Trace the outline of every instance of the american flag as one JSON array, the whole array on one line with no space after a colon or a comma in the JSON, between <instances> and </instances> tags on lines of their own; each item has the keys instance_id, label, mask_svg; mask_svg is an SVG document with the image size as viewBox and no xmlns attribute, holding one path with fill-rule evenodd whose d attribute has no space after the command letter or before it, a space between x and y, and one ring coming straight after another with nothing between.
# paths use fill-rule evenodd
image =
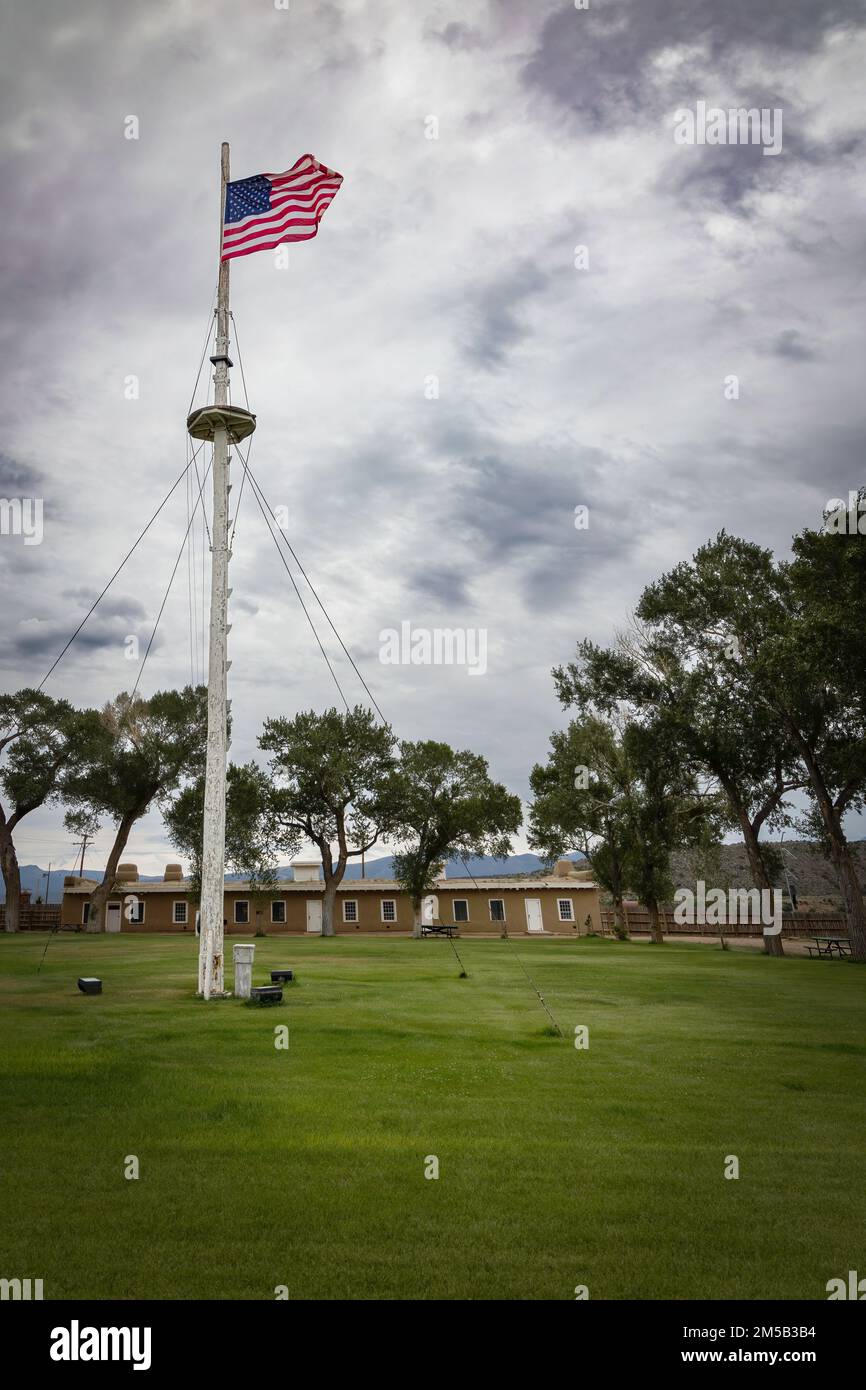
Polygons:
<instances>
[{"instance_id":1,"label":"american flag","mask_svg":"<svg viewBox=\"0 0 866 1390\"><path fill-rule=\"evenodd\" d=\"M320 220L342 183L342 175L325 167L310 154L305 154L284 174L262 174L227 184L223 226L221 259L225 260L274 247L282 243L310 239L316 235Z\"/></svg>"}]
</instances>

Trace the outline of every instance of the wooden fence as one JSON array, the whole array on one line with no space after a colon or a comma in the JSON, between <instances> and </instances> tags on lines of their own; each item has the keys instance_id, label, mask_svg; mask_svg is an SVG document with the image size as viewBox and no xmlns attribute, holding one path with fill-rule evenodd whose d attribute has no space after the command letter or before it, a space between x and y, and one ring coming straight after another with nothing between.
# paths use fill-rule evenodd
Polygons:
<instances>
[{"instance_id":1,"label":"wooden fence","mask_svg":"<svg viewBox=\"0 0 866 1390\"><path fill-rule=\"evenodd\" d=\"M804 936L821 935L848 936L847 922L841 916L794 914L783 914L783 936ZM717 935L721 932L728 936L761 936L763 929L761 923L739 923L727 924L720 928L709 924L691 923L677 924L673 917L673 907L669 906L660 912L664 934L705 935ZM650 915L644 908L625 910L630 934L650 934ZM611 909L602 909L602 923L606 933L613 933L614 915Z\"/></svg>"},{"instance_id":2,"label":"wooden fence","mask_svg":"<svg viewBox=\"0 0 866 1390\"><path fill-rule=\"evenodd\" d=\"M61 918L61 904L49 904L47 905L29 905L20 907L19 928L23 931L49 931L59 927ZM0 903L0 931L5 931L5 905Z\"/></svg>"}]
</instances>

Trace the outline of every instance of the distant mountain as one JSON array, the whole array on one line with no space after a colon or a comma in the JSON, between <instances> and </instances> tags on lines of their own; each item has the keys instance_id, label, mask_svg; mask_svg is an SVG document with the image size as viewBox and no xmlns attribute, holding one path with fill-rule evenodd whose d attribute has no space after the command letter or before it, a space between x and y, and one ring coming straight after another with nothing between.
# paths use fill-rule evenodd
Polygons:
<instances>
[{"instance_id":1,"label":"distant mountain","mask_svg":"<svg viewBox=\"0 0 866 1390\"><path fill-rule=\"evenodd\" d=\"M801 910L820 913L842 911L842 901L838 878L831 862L815 842L785 841L783 845L785 865L796 892ZM753 885L745 845L741 841L722 846L720 882L715 886L726 888L748 888ZM689 853L680 851L672 855L672 872L675 885L686 885L695 879L694 863ZM866 840L849 841L861 888L866 892ZM778 886L784 887L784 874L777 880Z\"/></svg>"},{"instance_id":2,"label":"distant mountain","mask_svg":"<svg viewBox=\"0 0 866 1390\"><path fill-rule=\"evenodd\" d=\"M489 857L469 858L465 866L461 859L449 859L446 865L446 877L467 877L467 866L471 875L478 877L536 873L544 870L544 863L533 853L508 856L504 861ZM365 876L369 878L381 877L388 878L393 877L393 859L389 857L368 861L365 867ZM356 879L361 877L361 866L356 860L347 865L345 878ZM579 854L564 856L576 861L582 860L583 856Z\"/></svg>"},{"instance_id":3,"label":"distant mountain","mask_svg":"<svg viewBox=\"0 0 866 1390\"><path fill-rule=\"evenodd\" d=\"M785 841L788 872L793 875L802 907L814 911L838 911L841 903L837 879L832 865L815 844L807 842ZM510 855L506 860L474 858L467 862L471 874L479 877L543 873L544 865L535 854ZM721 869L725 887L750 887L751 881L745 847L740 841L722 847ZM30 891L32 902L38 897L45 899L45 870L37 865L21 865L22 888ZM685 884L695 875L688 854L674 854L672 867L675 884ZM388 856L366 861L365 876L369 878L391 878L393 874L393 859ZM63 877L75 870L68 868L52 869L49 901L55 903L61 901ZM852 848L862 884L866 890L866 840L852 842ZM466 871L460 860L450 859L446 867L447 877L466 877ZM356 860L347 866L346 879L353 880L361 878L361 866ZM289 865L278 868L277 877L283 880L292 880L293 872ZM101 878L103 869L86 865L85 871L88 877ZM162 874L142 875L143 882L161 881ZM0 878L0 903L5 900L4 887ZM583 858L578 853L567 856L577 862ZM227 875L228 881L237 881L242 875Z\"/></svg>"},{"instance_id":4,"label":"distant mountain","mask_svg":"<svg viewBox=\"0 0 866 1390\"><path fill-rule=\"evenodd\" d=\"M789 873L794 877L801 907L815 911L839 911L841 904L837 879L832 865L815 843L786 841L784 846ZM467 862L471 873L477 877L543 873L545 867L537 856L528 853L510 856L505 860L474 858ZM722 846L721 869L725 887L751 887L751 881L747 857L742 841ZM22 888L30 891L32 902L38 897L45 899L45 870L37 865L21 865ZM673 855L672 870L675 884L684 884L695 877L690 856L684 853ZM389 856L367 861L364 874L369 878L389 878L393 876L393 859ZM866 891L866 839L850 842L862 885ZM63 877L76 870L68 868L52 869L49 901L55 903L61 901ZM460 860L451 859L446 866L447 877L465 877L466 871ZM361 877L360 863L352 861L347 868L346 879L353 880ZM292 868L286 864L277 871L279 879L292 880ZM87 877L100 878L104 870L86 865ZM142 875L142 882L162 881L162 874ZM0 902L5 901L5 892L0 878ZM577 862L583 858L578 853L567 856ZM242 875L228 875L228 880L237 881Z\"/></svg>"},{"instance_id":5,"label":"distant mountain","mask_svg":"<svg viewBox=\"0 0 866 1390\"><path fill-rule=\"evenodd\" d=\"M474 858L467 861L471 874L477 877L536 873L543 870L542 860L532 854L511 855L507 860L495 860L491 858ZM31 892L31 902L39 897L48 902L57 903L61 902L63 880L66 875L77 871L73 868L52 869L49 896L46 900L46 871L36 865L21 865L22 888ZM393 858L388 856L365 862L365 876L369 878L393 878ZM466 877L466 871L460 860L449 860L445 870L448 877ZM360 862L351 861L346 870L345 879L357 879L361 877ZM103 876L104 869L85 865L85 876L99 880ZM284 865L277 870L277 877L282 880L293 880L292 866ZM156 882L162 880L162 874L141 875L141 882ZM5 888L0 877L0 903L5 902ZM227 874L227 881L238 881L243 875ZM582 858L578 853L568 856L576 861Z\"/></svg>"},{"instance_id":6,"label":"distant mountain","mask_svg":"<svg viewBox=\"0 0 866 1390\"><path fill-rule=\"evenodd\" d=\"M46 898L46 870L36 864L20 865L20 870L22 890L31 892L31 903L38 898L51 903L60 903L62 898L64 876L77 873L77 866L52 868L49 894ZM85 876L100 880L104 872L103 868L92 868L85 863ZM142 875L141 881L161 881L163 875ZM0 903L5 903L5 886L0 875Z\"/></svg>"}]
</instances>

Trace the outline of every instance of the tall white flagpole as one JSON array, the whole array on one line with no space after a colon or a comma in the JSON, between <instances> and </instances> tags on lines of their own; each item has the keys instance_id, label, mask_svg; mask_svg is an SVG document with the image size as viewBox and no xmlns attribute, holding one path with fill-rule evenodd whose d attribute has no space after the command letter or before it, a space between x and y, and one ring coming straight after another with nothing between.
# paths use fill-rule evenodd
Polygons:
<instances>
[{"instance_id":1,"label":"tall white flagpole","mask_svg":"<svg viewBox=\"0 0 866 1390\"><path fill-rule=\"evenodd\" d=\"M211 360L214 366L214 404L194 411L186 422L193 437L213 441L213 512L211 530L212 555L208 679L208 719L204 806L198 987L205 1000L224 995L224 899L227 735L227 635L229 536L229 445L249 435L255 428L255 415L228 404L229 338L229 262L220 259L216 329L216 350ZM229 172L229 144L221 146L220 252Z\"/></svg>"},{"instance_id":2,"label":"tall white flagpole","mask_svg":"<svg viewBox=\"0 0 866 1390\"><path fill-rule=\"evenodd\" d=\"M228 435L225 422L215 421L213 436L213 509L211 533L212 558L208 682L208 722L203 834L199 987L205 999L224 993L224 943L223 939L225 818L227 738L227 626L228 582ZM220 260L218 287L214 384L214 406L225 407L228 402L228 345L230 262ZM229 144L221 144L220 252L227 185L230 171Z\"/></svg>"}]
</instances>

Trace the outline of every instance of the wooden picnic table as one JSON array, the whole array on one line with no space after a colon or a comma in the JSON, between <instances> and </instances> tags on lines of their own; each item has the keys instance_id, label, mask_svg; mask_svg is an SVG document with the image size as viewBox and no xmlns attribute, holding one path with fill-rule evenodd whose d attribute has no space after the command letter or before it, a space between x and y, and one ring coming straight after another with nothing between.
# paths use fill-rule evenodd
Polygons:
<instances>
[{"instance_id":1,"label":"wooden picnic table","mask_svg":"<svg viewBox=\"0 0 866 1390\"><path fill-rule=\"evenodd\" d=\"M850 940L845 936L815 935L808 938L815 942L815 947L807 946L810 956L831 958L835 955L840 958L851 955Z\"/></svg>"},{"instance_id":2,"label":"wooden picnic table","mask_svg":"<svg viewBox=\"0 0 866 1390\"><path fill-rule=\"evenodd\" d=\"M452 924L443 924L439 922L433 923L422 923L421 930L422 936L433 934L442 935L452 938L455 932L459 930L457 926Z\"/></svg>"}]
</instances>

